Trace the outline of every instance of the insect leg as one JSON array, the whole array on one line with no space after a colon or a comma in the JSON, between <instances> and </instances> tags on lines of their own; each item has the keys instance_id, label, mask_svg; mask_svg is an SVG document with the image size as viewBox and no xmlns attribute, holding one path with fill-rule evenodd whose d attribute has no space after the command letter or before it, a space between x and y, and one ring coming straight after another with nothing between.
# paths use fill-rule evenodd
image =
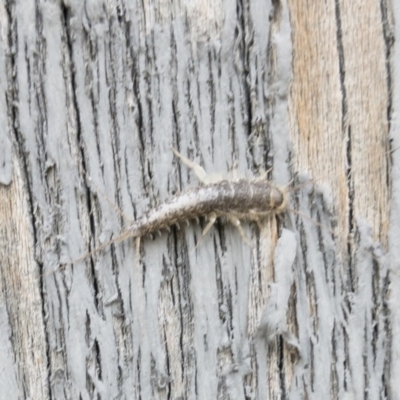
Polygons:
<instances>
[{"instance_id":1,"label":"insect leg","mask_svg":"<svg viewBox=\"0 0 400 400\"><path fill-rule=\"evenodd\" d=\"M205 236L214 224L216 220L217 216L214 212L210 214L209 215L209 222L203 231L202 236L203 237Z\"/></svg>"},{"instance_id":2,"label":"insect leg","mask_svg":"<svg viewBox=\"0 0 400 400\"><path fill-rule=\"evenodd\" d=\"M260 181L267 180L268 176L268 175L272 169L272 167L267 170L263 172L262 172L260 176L255 179L258 181Z\"/></svg>"},{"instance_id":3,"label":"insect leg","mask_svg":"<svg viewBox=\"0 0 400 400\"><path fill-rule=\"evenodd\" d=\"M185 157L181 154L174 148L172 148L173 153L174 152L175 156L179 158L188 168L192 169L197 177L201 183L205 184L209 183L209 180L207 174L203 168L199 165L193 162Z\"/></svg>"},{"instance_id":4,"label":"insect leg","mask_svg":"<svg viewBox=\"0 0 400 400\"><path fill-rule=\"evenodd\" d=\"M237 229L242 239L247 245L251 246L251 244L249 240L244 232L239 219L237 217L228 214L227 216L230 221Z\"/></svg>"},{"instance_id":5,"label":"insect leg","mask_svg":"<svg viewBox=\"0 0 400 400\"><path fill-rule=\"evenodd\" d=\"M203 231L201 236L196 245L196 250L200 244L202 240L211 228L215 222L217 217L218 216L214 213L210 213L208 217L209 218L209 222Z\"/></svg>"},{"instance_id":6,"label":"insect leg","mask_svg":"<svg viewBox=\"0 0 400 400\"><path fill-rule=\"evenodd\" d=\"M140 263L140 256L141 258L140 249L141 237L139 236L135 238L136 258L135 262L137 270L138 271L139 271Z\"/></svg>"},{"instance_id":7,"label":"insect leg","mask_svg":"<svg viewBox=\"0 0 400 400\"><path fill-rule=\"evenodd\" d=\"M134 221L131 217L127 215L121 210L118 207L96 183L95 185L95 183L87 172L85 172L85 176L87 177L87 181L89 185L90 190L91 189L92 185L94 189L96 193L96 194L100 194L113 209L117 214L118 214L124 219L132 224Z\"/></svg>"}]
</instances>

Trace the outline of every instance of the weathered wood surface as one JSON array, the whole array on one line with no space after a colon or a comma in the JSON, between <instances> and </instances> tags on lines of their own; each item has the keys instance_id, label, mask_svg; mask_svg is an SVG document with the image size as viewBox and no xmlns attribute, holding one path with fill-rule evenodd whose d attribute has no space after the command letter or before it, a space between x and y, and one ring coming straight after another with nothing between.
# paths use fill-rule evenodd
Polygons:
<instances>
[{"instance_id":1,"label":"weathered wood surface","mask_svg":"<svg viewBox=\"0 0 400 400\"><path fill-rule=\"evenodd\" d=\"M1 221L0 274L0 399L154 398L193 399L386 399L400 398L400 312L400 269L399 152L389 150L400 148L400 79L399 6L373 0L322 2L275 1L219 2L192 1L182 2L9 0L0 3L0 125L0 215ZM296 176L294 186L310 178L315 185L303 185L291 195L289 211L281 221L272 217L260 227L243 224L253 246L247 246L233 227L219 222L196 248L203 227L192 224L150 241L144 238L139 256L131 239L66 268L59 268L113 238L130 224L115 208L133 219L177 191L197 184L194 175L172 157L171 146L202 165L208 172L254 176L271 167L270 178L283 187Z\"/></svg>"}]
</instances>

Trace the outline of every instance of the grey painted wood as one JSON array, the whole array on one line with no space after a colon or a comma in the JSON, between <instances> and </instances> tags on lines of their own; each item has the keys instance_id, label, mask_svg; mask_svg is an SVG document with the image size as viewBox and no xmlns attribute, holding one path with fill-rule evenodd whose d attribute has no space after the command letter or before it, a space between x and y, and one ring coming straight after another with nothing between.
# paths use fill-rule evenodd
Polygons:
<instances>
[{"instance_id":1,"label":"grey painted wood","mask_svg":"<svg viewBox=\"0 0 400 400\"><path fill-rule=\"evenodd\" d=\"M397 334L399 329L398 294L398 152L387 152L399 147L398 51L398 23L400 8L368 0L356 13L347 2L309 5L306 12L295 2L159 2L70 0L66 1L10 1L0 4L0 123L0 215L1 221L0 274L0 398L87 399L91 398L256 399L322 399L395 398L400 396ZM221 220L198 245L203 226L192 222L154 239L143 238L139 255L130 239L68 265L126 230L130 221L178 191L197 185L195 175L173 157L172 146L210 172L227 176L255 176L268 169L270 178L283 188L294 178L287 212L281 219L274 216L260 224L242 223L252 245L244 244L234 227Z\"/></svg>"}]
</instances>

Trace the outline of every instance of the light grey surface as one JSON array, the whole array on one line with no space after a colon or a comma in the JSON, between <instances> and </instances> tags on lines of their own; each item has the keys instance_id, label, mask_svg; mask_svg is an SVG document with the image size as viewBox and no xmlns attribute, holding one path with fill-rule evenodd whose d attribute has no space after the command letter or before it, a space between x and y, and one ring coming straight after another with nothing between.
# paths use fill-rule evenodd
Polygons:
<instances>
[{"instance_id":1,"label":"light grey surface","mask_svg":"<svg viewBox=\"0 0 400 400\"><path fill-rule=\"evenodd\" d=\"M399 223L400 219L400 153L398 150L400 147L400 119L399 115L400 93L400 41L396 40L394 44L393 71L393 100L394 108L391 129L392 148L396 150L392 154L393 161L392 174L392 202L390 226L389 239L389 257L391 272L391 293L389 306L391 315L390 322L393 340L392 344L391 385L391 394L392 398L396 398L400 397L400 383L398 378L400 375L400 344L398 338L400 334L400 292L398 288L400 285L400 227ZM400 3L394 2L394 34L397 39L400 36Z\"/></svg>"},{"instance_id":2,"label":"light grey surface","mask_svg":"<svg viewBox=\"0 0 400 400\"><path fill-rule=\"evenodd\" d=\"M373 241L367 221L359 220L359 246L351 262L351 278L346 264L340 264L332 234L329 189L306 186L289 203L306 216L287 214L280 232L273 221L260 228L245 223L245 231L255 245L247 246L232 226L218 223L196 248L202 227L192 224L150 241L144 237L140 255L130 240L64 269L60 265L74 260L121 232L129 223L112 207L106 197L132 219L178 190L198 184L192 173L172 156L171 145L204 167L207 172L229 175L234 168L239 176L256 175L273 166L273 180L283 186L291 180L289 124L287 116L292 50L289 12L285 2L272 4L254 0L249 4L228 2L204 8L188 6L170 11L140 2L73 1L59 2L19 2L7 5L6 16L19 24L11 26L13 46L10 58L16 71L7 73L16 105L14 149L24 172L34 228L35 260L43 275L40 284L42 319L47 370L42 377L49 398L157 398L192 399L311 398L362 398L367 387L370 398L383 398L388 385L387 277L388 262L379 244ZM14 325L0 303L1 368L0 385L8 390L1 395L37 398L30 384L20 378L9 337ZM396 261L397 213L394 207L390 254ZM391 299L394 338L399 326L395 298ZM0 171L1 183L10 182L10 158L5 158L7 167ZM393 361L398 353L397 344L393 343ZM317 216L326 230L313 223ZM393 395L399 392L392 378ZM400 369L394 360L392 374ZM393 123L393 138L399 127Z\"/></svg>"},{"instance_id":3,"label":"light grey surface","mask_svg":"<svg viewBox=\"0 0 400 400\"><path fill-rule=\"evenodd\" d=\"M6 98L7 84L7 79L1 79L0 84L0 161L0 185L9 185L12 179L13 170L11 141L9 135L9 128L8 123ZM7 33L9 28L6 11L3 2L0 6L0 23L2 28L0 31L1 42L0 49L0 76L5 78L7 74L6 69L7 64L6 62L8 49L6 42Z\"/></svg>"}]
</instances>

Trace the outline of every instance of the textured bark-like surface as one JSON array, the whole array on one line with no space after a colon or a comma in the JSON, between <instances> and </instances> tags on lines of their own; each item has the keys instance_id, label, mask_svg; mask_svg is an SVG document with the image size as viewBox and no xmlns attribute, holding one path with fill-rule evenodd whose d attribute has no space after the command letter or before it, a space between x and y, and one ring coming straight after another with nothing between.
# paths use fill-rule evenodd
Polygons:
<instances>
[{"instance_id":1,"label":"textured bark-like surface","mask_svg":"<svg viewBox=\"0 0 400 400\"><path fill-rule=\"evenodd\" d=\"M390 397L391 327L388 307L389 289L389 264L386 255L388 236L390 201L390 129L393 83L391 60L393 39L391 10L388 4L373 1L349 3L345 1L310 3L306 14L299 2L290 1L293 44L293 77L290 100L291 135L294 146L294 170L311 174L314 181L323 184L314 204L299 202L299 209L318 219L328 226L325 212L329 211L335 217L330 219L335 235L335 244L320 235L316 236L309 231L303 218L300 241L308 250L302 261L306 266L297 270L303 271L304 297L300 302L308 321L300 326L305 329L303 338L309 337L309 342L301 345L303 351L307 348L301 361L312 370L297 383L315 391L323 398L383 398Z\"/></svg>"},{"instance_id":2,"label":"textured bark-like surface","mask_svg":"<svg viewBox=\"0 0 400 400\"><path fill-rule=\"evenodd\" d=\"M392 179L392 196L389 233L389 244L388 259L391 271L391 280L389 309L390 313L388 318L391 330L391 334L392 340L390 348L390 356L391 360L390 369L390 392L391 398L395 398L400 397L400 384L398 378L400 375L400 343L397 339L400 334L400 290L397 289L400 287L400 248L399 244L400 232L400 155L399 151L394 151L393 156ZM400 146L400 119L399 115L400 95L400 63L399 59L400 51L400 40L394 40L393 65L393 76L391 80L393 97L391 107L393 115L391 122L391 137L393 149L397 150ZM393 4L394 10L394 30L385 35L390 41L400 37L400 4L397 2Z\"/></svg>"},{"instance_id":3,"label":"textured bark-like surface","mask_svg":"<svg viewBox=\"0 0 400 400\"><path fill-rule=\"evenodd\" d=\"M400 346L393 338L400 334L400 314L396 308L400 283L398 246L399 228L399 154L394 151L391 170L389 149L400 147L398 119L391 120L400 106L398 42L393 53L393 37L399 37L400 7L395 6L394 18L388 4L371 0L302 3L294 1L183 2L10 0L0 6L0 122L4 128L0 137L0 216L1 220L0 277L0 369L0 398L86 399L93 398L254 399L399 398ZM235 228L220 221L196 247L205 224L176 227L152 241L143 237L139 255L131 240L109 246L82 261L60 268L112 239L152 207L181 190L198 184L193 174L173 157L172 146L210 172L228 176L233 168L238 176L255 176L270 168L270 178L282 187L300 172L299 182L310 177L316 186L305 184L292 193L288 212L281 220L273 216L258 226L243 224L252 246L244 244Z\"/></svg>"}]
</instances>

